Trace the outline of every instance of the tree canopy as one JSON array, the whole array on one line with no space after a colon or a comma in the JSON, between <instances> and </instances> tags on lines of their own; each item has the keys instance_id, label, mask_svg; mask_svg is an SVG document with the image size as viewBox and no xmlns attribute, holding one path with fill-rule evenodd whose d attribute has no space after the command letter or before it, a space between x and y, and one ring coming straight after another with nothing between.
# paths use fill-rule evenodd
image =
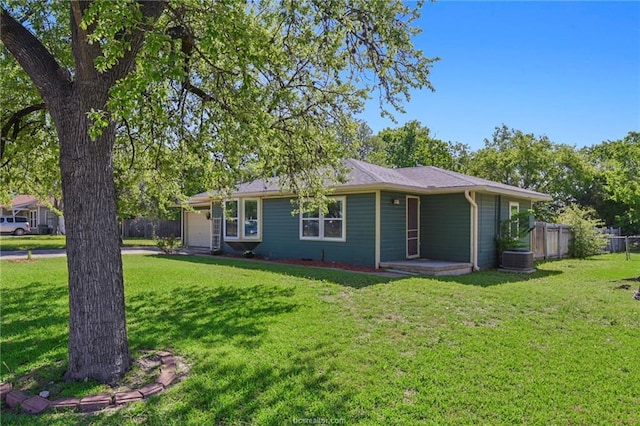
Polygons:
<instances>
[{"instance_id":1,"label":"tree canopy","mask_svg":"<svg viewBox=\"0 0 640 426\"><path fill-rule=\"evenodd\" d=\"M421 3L350 1L206 1L202 0L160 1L3 1L0 26L2 77L2 191L4 196L24 188L37 194L61 188L66 222L70 309L67 380L92 378L115 384L130 366L124 307L124 288L116 214L133 214L156 204L160 210L200 189L215 189L222 195L250 173L261 177L277 177L284 188L322 200L328 178L333 178L344 148L343 137L356 129L350 117L361 108L371 89L377 86L381 104L397 110L413 88L432 88L427 77L433 61L414 48L412 38L419 30L411 24L418 16Z\"/></svg>"},{"instance_id":2,"label":"tree canopy","mask_svg":"<svg viewBox=\"0 0 640 426\"><path fill-rule=\"evenodd\" d=\"M453 160L446 143L430 136L430 131L428 127L423 127L417 120L413 120L396 129L386 129L380 132L378 136L384 143L384 150L378 154L381 158L376 162L397 167L412 167L417 166L440 165L450 169Z\"/></svg>"},{"instance_id":3,"label":"tree canopy","mask_svg":"<svg viewBox=\"0 0 640 426\"><path fill-rule=\"evenodd\" d=\"M358 158L383 166L394 167L433 166L459 171L465 167L469 154L469 147L461 143L446 142L431 136L430 129L416 120L412 120L397 128L386 128L373 137L371 130L360 133L364 135L359 138Z\"/></svg>"},{"instance_id":4,"label":"tree canopy","mask_svg":"<svg viewBox=\"0 0 640 426\"><path fill-rule=\"evenodd\" d=\"M539 219L549 221L559 220L559 215L570 207L592 209L606 226L622 227L627 234L640 234L640 174L638 168L640 153L640 132L630 132L621 140L607 141L591 147L581 148L552 141L545 135L538 135L511 128L504 124L496 127L491 139L485 139L483 148L473 151L466 144L447 142L431 137L429 128L414 119L396 128L386 128L375 135L365 123L360 123L360 137L349 141L349 146L358 158L389 167L410 167L420 165L433 165L503 183L550 194L554 200L548 203L537 203L536 212Z\"/></svg>"},{"instance_id":5,"label":"tree canopy","mask_svg":"<svg viewBox=\"0 0 640 426\"><path fill-rule=\"evenodd\" d=\"M629 132L623 139L612 141L606 141L598 145L583 150L584 157L594 166L597 192L592 190L591 206L597 211L599 217L605 220L609 224L613 224L624 227L629 233L640 234L640 132Z\"/></svg>"},{"instance_id":6,"label":"tree canopy","mask_svg":"<svg viewBox=\"0 0 640 426\"><path fill-rule=\"evenodd\" d=\"M365 1L336 2L316 1L274 3L270 2L198 1L161 2L162 11L152 25L145 24L144 2L95 1L91 2L55 2L16 1L6 3L2 20L15 19L35 34L63 71L75 82L83 72L103 77L121 66L131 43L127 35L144 25L134 65L109 87L109 98L103 108L86 111L92 123L91 133L94 137L112 122L115 127L114 166L120 214L129 216L158 205L162 211L177 199L205 189L227 190L243 179L246 169L259 176L279 176L285 186L310 195L322 192L324 176L316 176L307 172L326 162L335 166L345 147L340 140L344 133L356 134L352 118L375 85L384 113L400 107L412 88L431 87L427 77L432 61L414 49L410 38L420 30L412 26L421 5L414 8L398 1L374 6ZM0 54L3 72L3 127L21 121L6 138L3 134L2 168L3 192L47 192L61 185L55 162L57 158L54 127L36 88L3 44ZM70 30L76 29L85 41L82 54L73 49ZM35 134L28 144L30 122L39 121L38 134L48 129L51 137ZM38 152L38 162L19 163ZM28 185L15 176L30 176ZM88 63L79 68L79 59Z\"/></svg>"},{"instance_id":7,"label":"tree canopy","mask_svg":"<svg viewBox=\"0 0 640 426\"><path fill-rule=\"evenodd\" d=\"M553 203L544 207L540 212L544 218L550 220L559 211L576 200L577 192L586 187L591 178L590 169L573 146L555 143L544 135L538 136L515 129L510 129L504 124L496 128L491 140L485 138L485 147L473 153L468 164L467 173L503 183L549 194L554 197Z\"/></svg>"}]
</instances>

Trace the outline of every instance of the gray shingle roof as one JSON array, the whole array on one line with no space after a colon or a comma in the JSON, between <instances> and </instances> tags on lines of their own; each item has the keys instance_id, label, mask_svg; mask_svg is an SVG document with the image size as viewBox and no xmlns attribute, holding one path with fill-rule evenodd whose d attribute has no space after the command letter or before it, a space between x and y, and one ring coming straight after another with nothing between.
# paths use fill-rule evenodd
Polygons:
<instances>
[{"instance_id":1,"label":"gray shingle roof","mask_svg":"<svg viewBox=\"0 0 640 426\"><path fill-rule=\"evenodd\" d=\"M335 192L346 192L360 188L373 188L404 191L416 193L446 193L461 192L468 190L508 195L529 199L536 201L551 200L551 197L545 194L463 174L431 166L392 169L353 159L346 159L343 163L347 171L345 182L334 185ZM251 182L240 184L234 194L240 196L259 196L274 195L281 192L277 178L268 180L260 179ZM210 191L191 197L192 202L208 198L213 195Z\"/></svg>"}]
</instances>

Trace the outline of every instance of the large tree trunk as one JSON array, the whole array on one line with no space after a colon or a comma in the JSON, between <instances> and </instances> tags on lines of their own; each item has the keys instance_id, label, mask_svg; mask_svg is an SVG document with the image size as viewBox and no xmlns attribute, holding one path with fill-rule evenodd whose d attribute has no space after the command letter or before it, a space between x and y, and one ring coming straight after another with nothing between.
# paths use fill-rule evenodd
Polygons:
<instances>
[{"instance_id":1,"label":"large tree trunk","mask_svg":"<svg viewBox=\"0 0 640 426\"><path fill-rule=\"evenodd\" d=\"M136 56L145 39L145 32L162 13L168 1L141 1L129 4L140 12L140 24L118 34L129 48L109 71L97 72L95 61L102 53L100 43L91 43L87 34L92 30L81 26L84 11L92 4L88 1L70 1L70 36L75 67L73 73L58 64L57 60L31 32L0 6L0 39L33 81L54 121L59 137L68 262L70 315L69 326L69 366L64 378L70 380L95 379L101 382L114 384L128 371L130 364L125 318L123 274L116 214L116 203L112 161L115 138L115 128L112 122L95 141L88 134L90 123L86 114L92 110L105 112L109 91L118 80L123 78L134 69Z\"/></svg>"},{"instance_id":2,"label":"large tree trunk","mask_svg":"<svg viewBox=\"0 0 640 426\"><path fill-rule=\"evenodd\" d=\"M103 98L106 92L94 84L76 85L69 98L60 103L60 111L50 111L57 122L61 149L60 158L66 232L70 311L68 352L69 366L64 379L77 380L88 378L114 384L129 370L130 362L126 329L123 276L116 211L116 204L112 162L112 152L115 136L113 124L106 128L97 140L90 140L87 129L90 124L85 112L92 108L103 109L105 99L96 99L101 93Z\"/></svg>"}]
</instances>

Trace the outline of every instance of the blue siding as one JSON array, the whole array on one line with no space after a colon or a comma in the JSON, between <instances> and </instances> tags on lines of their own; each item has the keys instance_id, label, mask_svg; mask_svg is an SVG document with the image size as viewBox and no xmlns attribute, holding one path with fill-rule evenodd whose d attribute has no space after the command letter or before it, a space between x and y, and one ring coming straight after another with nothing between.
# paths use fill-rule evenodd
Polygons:
<instances>
[{"instance_id":1,"label":"blue siding","mask_svg":"<svg viewBox=\"0 0 640 426\"><path fill-rule=\"evenodd\" d=\"M222 206L220 203L213 203L212 212L212 217L218 217L222 218L223 217L223 213Z\"/></svg>"},{"instance_id":2,"label":"blue siding","mask_svg":"<svg viewBox=\"0 0 640 426\"><path fill-rule=\"evenodd\" d=\"M498 217L499 205L497 196L488 194L476 194L476 202L478 206L478 266L481 268L489 268L496 267L498 263L497 256L495 239L498 233Z\"/></svg>"},{"instance_id":3,"label":"blue siding","mask_svg":"<svg viewBox=\"0 0 640 426\"><path fill-rule=\"evenodd\" d=\"M346 203L347 242L299 240L299 215L291 215L292 207L291 198L262 199L262 242L255 249L256 254L271 258L286 258L334 261L366 266L375 266L375 193L348 195ZM439 260L470 262L470 206L463 193L420 196L420 257ZM519 201L521 211L527 210L531 204L528 200L485 194L476 194L478 209L478 264L482 269L497 266L497 257L495 249L495 237L498 233L500 221L509 217L509 201ZM380 251L381 262L406 259L406 196L411 194L397 192L381 191L381 220ZM222 217L221 204L214 204L213 217ZM222 251L240 253L224 242ZM392 199L400 199L400 205L393 205Z\"/></svg>"},{"instance_id":4,"label":"blue siding","mask_svg":"<svg viewBox=\"0 0 640 426\"><path fill-rule=\"evenodd\" d=\"M421 198L421 257L436 260L463 262L470 262L470 206L463 193L457 194L442 194L423 196Z\"/></svg>"},{"instance_id":5,"label":"blue siding","mask_svg":"<svg viewBox=\"0 0 640 426\"><path fill-rule=\"evenodd\" d=\"M404 193L381 191L381 262L388 261L402 260L406 258L406 194ZM391 201L395 199L400 199L400 205L394 205Z\"/></svg>"},{"instance_id":6,"label":"blue siding","mask_svg":"<svg viewBox=\"0 0 640 426\"><path fill-rule=\"evenodd\" d=\"M372 267L375 266L375 193L348 195L346 199L346 242L300 240L299 215L292 215L291 198L262 199L262 242L253 250L257 255L274 258L306 259L332 261ZM227 243L223 247L224 252L235 252Z\"/></svg>"},{"instance_id":7,"label":"blue siding","mask_svg":"<svg viewBox=\"0 0 640 426\"><path fill-rule=\"evenodd\" d=\"M443 260L463 262L469 262L470 240L470 215L469 204L463 194L441 194L420 197L420 257L436 260ZM381 262L406 259L406 196L412 194L381 191ZM400 199L400 204L395 206L392 202L393 199Z\"/></svg>"}]
</instances>

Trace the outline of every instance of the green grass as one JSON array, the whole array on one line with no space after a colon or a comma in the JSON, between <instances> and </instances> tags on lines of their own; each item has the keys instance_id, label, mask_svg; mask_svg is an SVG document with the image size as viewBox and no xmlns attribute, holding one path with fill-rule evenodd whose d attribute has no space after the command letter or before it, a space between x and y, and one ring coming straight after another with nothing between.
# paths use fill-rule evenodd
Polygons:
<instances>
[{"instance_id":1,"label":"green grass","mask_svg":"<svg viewBox=\"0 0 640 426\"><path fill-rule=\"evenodd\" d=\"M19 237L3 235L0 238L0 250L5 252L23 250L54 249L63 249L66 245L65 235L27 235ZM156 246L154 239L137 238L125 238L123 242L125 246Z\"/></svg>"},{"instance_id":2,"label":"green grass","mask_svg":"<svg viewBox=\"0 0 640 426\"><path fill-rule=\"evenodd\" d=\"M534 275L519 275L488 271L460 277L390 279L362 274L215 258L184 256L124 256L129 339L132 350L168 348L185 357L192 366L188 378L162 394L118 411L93 415L49 414L38 417L2 413L3 424L67 425L71 423L105 425L295 424L300 419L344 419L344 424L532 424L597 424L630 425L640 423L640 385L639 346L640 302L632 299L632 291L613 288L640 274L640 257L625 261L623 254L600 256L588 261L566 260L541 264ZM38 367L47 378L62 374L66 354L67 310L65 259L40 259L33 263L0 263L2 278L2 379L11 381ZM96 384L82 383L63 390L87 394L96 389Z\"/></svg>"}]
</instances>

